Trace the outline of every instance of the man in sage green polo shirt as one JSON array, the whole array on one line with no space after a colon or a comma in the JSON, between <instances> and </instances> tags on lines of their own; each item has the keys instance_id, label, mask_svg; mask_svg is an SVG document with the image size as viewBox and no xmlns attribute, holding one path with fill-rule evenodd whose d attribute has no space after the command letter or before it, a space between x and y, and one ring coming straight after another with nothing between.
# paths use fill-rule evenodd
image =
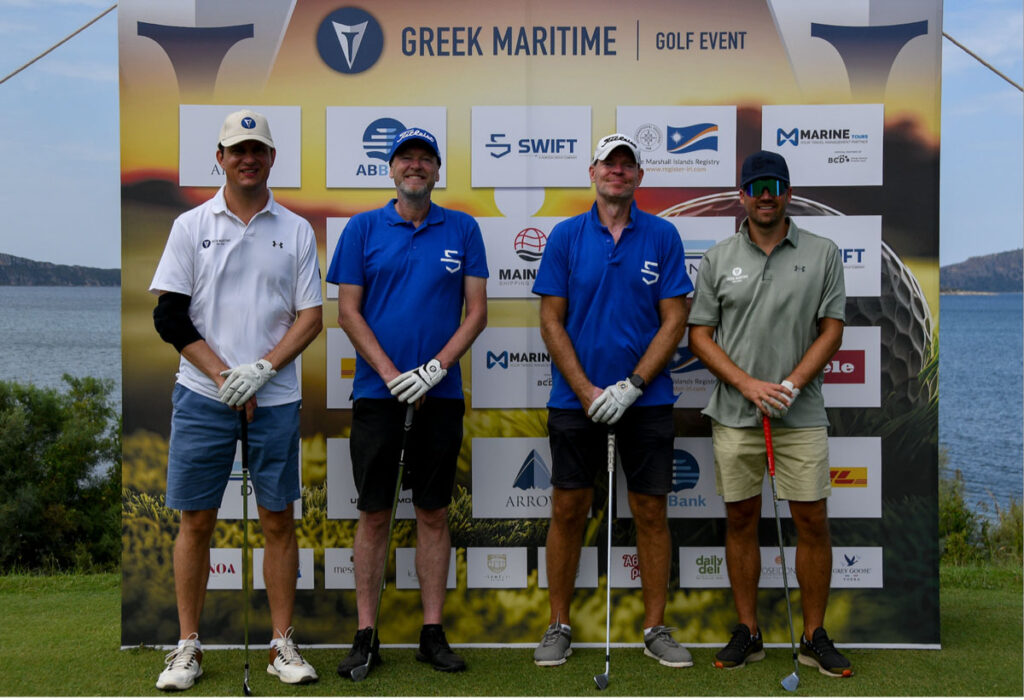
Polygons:
<instances>
[{"instance_id":1,"label":"man in sage green polo shirt","mask_svg":"<svg viewBox=\"0 0 1024 700\"><path fill-rule=\"evenodd\" d=\"M761 566L758 532L766 455L761 415L771 417L779 498L788 499L798 538L796 561L804 624L799 660L837 678L852 675L851 663L836 650L823 627L831 574L831 551L826 504L830 486L826 415L822 393L823 369L841 345L844 324L845 290L843 267L836 244L797 227L785 214L792 195L787 164L781 155L762 150L749 156L742 165L740 198L747 215L737 234L709 249L700 267L690 317L690 349L719 380L703 413L711 418L717 489L727 505L726 562L739 621L728 645L716 654L715 667L733 669L765 657L757 619L757 592Z\"/></svg>"}]
</instances>

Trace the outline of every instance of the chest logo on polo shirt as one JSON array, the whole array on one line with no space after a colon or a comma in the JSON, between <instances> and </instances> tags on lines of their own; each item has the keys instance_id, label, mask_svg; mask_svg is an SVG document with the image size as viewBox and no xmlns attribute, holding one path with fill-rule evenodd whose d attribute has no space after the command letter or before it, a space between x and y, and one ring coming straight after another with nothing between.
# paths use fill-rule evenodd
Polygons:
<instances>
[{"instance_id":1,"label":"chest logo on polo shirt","mask_svg":"<svg viewBox=\"0 0 1024 700\"><path fill-rule=\"evenodd\" d=\"M284 245L283 241L281 242L276 241L272 241L272 247L278 247L283 249Z\"/></svg>"},{"instance_id":2,"label":"chest logo on polo shirt","mask_svg":"<svg viewBox=\"0 0 1024 700\"><path fill-rule=\"evenodd\" d=\"M657 270L658 266L658 263L653 261L644 261L644 265L641 271L642 281L647 285L651 285L658 281L660 274Z\"/></svg>"},{"instance_id":3,"label":"chest logo on polo shirt","mask_svg":"<svg viewBox=\"0 0 1024 700\"><path fill-rule=\"evenodd\" d=\"M459 253L458 249L452 250L446 249L444 252L444 256L440 259L442 263L445 263L445 269L450 273L454 273L461 269L462 262L460 259L453 257Z\"/></svg>"},{"instance_id":4,"label":"chest logo on polo shirt","mask_svg":"<svg viewBox=\"0 0 1024 700\"><path fill-rule=\"evenodd\" d=\"M749 277L749 274L744 274L742 268L737 266L731 270L731 276L727 277L726 280L732 283L739 283L745 280Z\"/></svg>"}]
</instances>

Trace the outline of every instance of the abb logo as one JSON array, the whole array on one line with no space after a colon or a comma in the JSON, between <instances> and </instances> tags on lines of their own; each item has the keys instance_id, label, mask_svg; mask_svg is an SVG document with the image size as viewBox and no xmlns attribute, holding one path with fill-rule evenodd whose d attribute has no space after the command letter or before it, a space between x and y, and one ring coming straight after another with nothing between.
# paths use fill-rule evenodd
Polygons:
<instances>
[{"instance_id":1,"label":"abb logo","mask_svg":"<svg viewBox=\"0 0 1024 700\"><path fill-rule=\"evenodd\" d=\"M210 574L213 575L236 574L235 568L233 564L225 563L211 563L210 568Z\"/></svg>"},{"instance_id":2,"label":"abb logo","mask_svg":"<svg viewBox=\"0 0 1024 700\"><path fill-rule=\"evenodd\" d=\"M830 384L863 384L865 380L865 350L839 350L824 368L824 382Z\"/></svg>"}]
</instances>

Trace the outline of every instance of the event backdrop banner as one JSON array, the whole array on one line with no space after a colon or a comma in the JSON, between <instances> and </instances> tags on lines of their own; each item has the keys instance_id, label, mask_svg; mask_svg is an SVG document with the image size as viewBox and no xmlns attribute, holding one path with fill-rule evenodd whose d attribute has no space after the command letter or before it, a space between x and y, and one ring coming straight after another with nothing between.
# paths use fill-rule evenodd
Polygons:
<instances>
[{"instance_id":1,"label":"event backdrop banner","mask_svg":"<svg viewBox=\"0 0 1024 700\"><path fill-rule=\"evenodd\" d=\"M392 136L404 127L422 126L437 135L443 162L434 200L478 218L489 259L489 325L461 363L468 405L451 516L453 557L444 623L453 644L536 644L548 622L544 545L551 493L545 405L551 377L550 359L538 332L538 302L529 291L553 224L592 206L587 169L596 138L618 130L637 138L646 174L637 205L676 224L693 277L707 248L735 232L739 221L738 170L744 156L764 147L787 157L795 190L790 212L804 226L838 243L846 269L848 327L842 347L825 369L832 466L833 590L826 623L830 634L847 645L936 648L939 643L936 366L941 0L698 0L445 2L314 0L124 0L119 4L122 194L124 453L122 644L171 644L178 638L171 553L179 516L164 505L170 400L178 356L152 329L150 283L174 217L212 196L224 178L213 156L222 117L243 105L267 114L279 149L271 181L277 200L312 222L324 272L349 217L383 205L394 195L385 156ZM294 623L303 644L350 644L356 628L352 548L357 514L348 450L355 351L337 324L337 289L324 284L324 331L302 355L302 499L295 509L301 561ZM721 645L735 619L724 560L724 506L715 492L709 421L700 414L715 380L683 341L669 365L676 393L676 450L669 513L674 552L666 620L686 645ZM613 642L641 641L641 601L634 531L620 478L616 491L611 572L605 562L606 488L597 485L574 604L574 643L594 646L604 641L604 585L613 584ZM200 631L207 644L242 643L240 479L230 481L213 542L210 584ZM416 643L421 616L411 549L416 543L408 494L402 494L380 636L388 644ZM760 619L768 643L789 642L774 527L767 518L760 529L763 564ZM272 632L260 570L263 537L253 522L253 639L269 638ZM793 523L782 508L785 545L795 545Z\"/></svg>"}]
</instances>

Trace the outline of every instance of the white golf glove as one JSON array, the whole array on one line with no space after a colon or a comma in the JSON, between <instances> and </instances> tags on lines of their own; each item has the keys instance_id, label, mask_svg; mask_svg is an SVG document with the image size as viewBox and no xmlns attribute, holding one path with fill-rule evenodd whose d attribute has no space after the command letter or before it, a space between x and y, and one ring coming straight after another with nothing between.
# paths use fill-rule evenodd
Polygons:
<instances>
[{"instance_id":1,"label":"white golf glove","mask_svg":"<svg viewBox=\"0 0 1024 700\"><path fill-rule=\"evenodd\" d=\"M780 383L791 392L792 396L787 398L784 394L782 400L783 406L779 409L763 399L761 403L762 413L772 418L782 418L787 414L789 409L800 393L800 389L796 388L788 379Z\"/></svg>"},{"instance_id":2,"label":"white golf glove","mask_svg":"<svg viewBox=\"0 0 1024 700\"><path fill-rule=\"evenodd\" d=\"M436 358L416 368L403 373L391 380L387 385L392 394L401 402L413 404L444 379L448 371L444 369Z\"/></svg>"},{"instance_id":3,"label":"white golf glove","mask_svg":"<svg viewBox=\"0 0 1024 700\"><path fill-rule=\"evenodd\" d=\"M219 390L219 399L228 406L237 407L242 406L271 378L277 374L270 362L264 359L253 363L240 365L229 370L222 371L220 375L227 378Z\"/></svg>"},{"instance_id":4,"label":"white golf glove","mask_svg":"<svg viewBox=\"0 0 1024 700\"><path fill-rule=\"evenodd\" d=\"M607 387L591 404L588 414L593 421L600 423L615 424L622 416L628 407L632 405L642 394L642 390L627 380L621 380L616 383Z\"/></svg>"}]
</instances>

